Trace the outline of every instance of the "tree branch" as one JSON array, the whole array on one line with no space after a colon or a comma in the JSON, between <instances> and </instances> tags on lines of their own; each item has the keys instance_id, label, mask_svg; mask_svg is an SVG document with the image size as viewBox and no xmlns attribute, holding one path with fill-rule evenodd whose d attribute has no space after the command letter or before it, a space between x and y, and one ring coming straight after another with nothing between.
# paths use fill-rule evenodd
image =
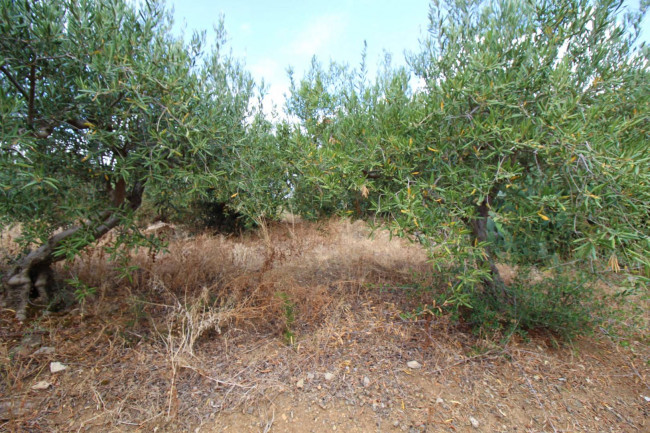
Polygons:
<instances>
[{"instance_id":1,"label":"tree branch","mask_svg":"<svg viewBox=\"0 0 650 433\"><path fill-rule=\"evenodd\" d=\"M28 102L28 125L33 126L34 112L35 97L36 77L36 67L33 63L30 68L30 75L29 79L30 81L30 86Z\"/></svg>"},{"instance_id":2,"label":"tree branch","mask_svg":"<svg viewBox=\"0 0 650 433\"><path fill-rule=\"evenodd\" d=\"M25 99L29 100L29 95L20 85L13 77L10 73L4 66L0 66L0 72L1 70L4 74L14 86L25 98Z\"/></svg>"},{"instance_id":3,"label":"tree branch","mask_svg":"<svg viewBox=\"0 0 650 433\"><path fill-rule=\"evenodd\" d=\"M52 134L57 123L66 123L74 128L78 130L84 130L89 129L94 126L86 120L82 119L70 118L62 121L57 119L52 119L48 122L42 119L42 125L37 130L29 132L32 136L39 139L43 139L47 138ZM113 127L109 126L103 129L110 132L113 131ZM21 132L25 132L24 130Z\"/></svg>"}]
</instances>

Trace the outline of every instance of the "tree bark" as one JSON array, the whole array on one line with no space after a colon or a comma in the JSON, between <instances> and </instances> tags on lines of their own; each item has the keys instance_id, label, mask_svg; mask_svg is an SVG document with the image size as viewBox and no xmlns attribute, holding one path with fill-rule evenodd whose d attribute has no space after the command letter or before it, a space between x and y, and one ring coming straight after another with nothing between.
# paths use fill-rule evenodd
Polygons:
<instances>
[{"instance_id":1,"label":"tree bark","mask_svg":"<svg viewBox=\"0 0 650 433\"><path fill-rule=\"evenodd\" d=\"M496 265L492 249L488 243L484 248L484 257L483 262L490 268L491 279L487 279L483 281L489 295L495 299L504 301L508 299L506 285L502 278ZM488 242L488 236L487 223L489 216L489 211L488 200L486 199L477 206L477 215L470 222L473 240L479 242Z\"/></svg>"},{"instance_id":2,"label":"tree bark","mask_svg":"<svg viewBox=\"0 0 650 433\"><path fill-rule=\"evenodd\" d=\"M27 308L31 297L34 292L38 295L36 302L41 305L45 305L50 301L47 286L51 279L51 265L64 258L62 256L56 257L54 254L57 248L65 241L87 227L86 225L78 225L51 236L45 243L25 256L16 263L13 268L2 280L2 292L0 292L0 305L15 311L16 318L22 322L27 318ZM119 214L121 209L107 211L102 215L101 222L98 226L92 229L92 240L96 241L122 222L122 218ZM140 206L145 185L138 182L129 193L121 208L129 208L134 211Z\"/></svg>"}]
</instances>

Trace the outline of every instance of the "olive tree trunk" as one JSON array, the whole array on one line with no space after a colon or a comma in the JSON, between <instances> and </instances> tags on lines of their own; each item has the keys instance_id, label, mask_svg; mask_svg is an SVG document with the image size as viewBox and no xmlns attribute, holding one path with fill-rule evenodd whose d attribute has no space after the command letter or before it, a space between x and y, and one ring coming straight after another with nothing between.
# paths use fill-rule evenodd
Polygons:
<instances>
[{"instance_id":1,"label":"olive tree trunk","mask_svg":"<svg viewBox=\"0 0 650 433\"><path fill-rule=\"evenodd\" d=\"M64 256L56 256L55 251L68 239L87 227L83 225L78 225L51 236L45 243L16 262L11 270L3 277L0 292L0 305L15 311L16 318L20 321L24 321L27 316L27 308L33 295L37 296L34 302L39 305L47 305L50 300L50 292L47 285L51 283L52 276L51 265L56 262L62 260ZM103 214L99 225L92 229L91 243L98 240L123 221L120 210L116 209L112 211L107 211ZM129 208L134 211L140 206L144 189L144 184L137 183L126 197L123 196L122 208Z\"/></svg>"},{"instance_id":2,"label":"olive tree trunk","mask_svg":"<svg viewBox=\"0 0 650 433\"><path fill-rule=\"evenodd\" d=\"M477 206L477 215L470 222L473 239L480 243L483 242L487 243L484 249L484 256L483 261L485 265L489 267L490 273L490 278L483 281L485 287L488 295L492 296L496 300L508 300L507 288L496 265L494 254L489 244L487 224L489 216L489 208L487 198Z\"/></svg>"}]
</instances>

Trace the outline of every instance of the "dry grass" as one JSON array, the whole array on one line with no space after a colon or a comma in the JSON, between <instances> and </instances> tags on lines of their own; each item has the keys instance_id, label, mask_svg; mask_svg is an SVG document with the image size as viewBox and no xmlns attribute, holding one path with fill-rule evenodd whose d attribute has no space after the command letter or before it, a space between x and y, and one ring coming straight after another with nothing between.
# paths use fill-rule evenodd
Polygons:
<instances>
[{"instance_id":1,"label":"dry grass","mask_svg":"<svg viewBox=\"0 0 650 433\"><path fill-rule=\"evenodd\" d=\"M100 288L100 294L117 284L131 292L131 296L143 296L150 301L166 305L177 313L179 307L201 298L201 304L220 310L219 329L232 324L239 327L247 325L266 330L284 322L284 305L287 299L293 304L301 323L311 325L322 321L325 308L337 299L341 290L349 292L366 290L371 287L385 288L424 284L429 271L426 253L416 246L400 240L390 238L386 232L378 232L370 239L368 227L361 221L334 220L318 224L300 222L263 224L258 232L239 237L201 235L173 240L169 245L166 252L153 256L144 251L132 255L130 265L137 265L139 269L132 273L131 280L125 279L116 282L117 271L107 262L103 251L98 248L89 251L73 264L62 267L60 274L75 275L87 285Z\"/></svg>"},{"instance_id":2,"label":"dry grass","mask_svg":"<svg viewBox=\"0 0 650 433\"><path fill-rule=\"evenodd\" d=\"M379 230L371 239L366 224L339 219L314 224L291 219L281 223L262 224L259 231L239 237L170 235L169 250L154 257L145 251L133 252L129 263L140 268L124 279L99 247L88 251L76 262L58 267L61 280L75 276L98 291L85 308L40 318L21 328L6 311L0 314L0 431L219 431L226 426L235 431L323 431L306 413L312 408L333 408L341 404L361 414L368 408L370 419L361 431L376 430L375 422L389 423L380 431L464 431L470 411L490 431L513 431L513 427L528 424L522 431L562 431L570 420L574 431L599 431L599 425L608 425L608 431L640 431L648 413L638 395L648 395L648 350L641 335L631 338L628 349L615 346L607 339L579 342L573 348L557 349L545 335L527 342L513 339L506 348L459 331L446 317L418 316L410 319L404 314L431 300L426 288L434 281L424 250ZM597 406L608 389L616 389L618 401L607 400L609 410L601 406L593 413L573 408L573 397ZM306 416L302 430L280 416L289 409ZM61 361L70 368L62 373L49 374L49 361ZM404 367L407 360L417 360L425 367L415 373ZM46 391L34 391L30 386L44 379L53 385ZM55 347L55 353L34 355L35 349L45 346ZM571 387L571 397L556 390L558 384ZM485 393L504 399L491 404ZM340 430L355 431L340 420ZM334 373L334 379L324 380L324 372Z\"/></svg>"}]
</instances>

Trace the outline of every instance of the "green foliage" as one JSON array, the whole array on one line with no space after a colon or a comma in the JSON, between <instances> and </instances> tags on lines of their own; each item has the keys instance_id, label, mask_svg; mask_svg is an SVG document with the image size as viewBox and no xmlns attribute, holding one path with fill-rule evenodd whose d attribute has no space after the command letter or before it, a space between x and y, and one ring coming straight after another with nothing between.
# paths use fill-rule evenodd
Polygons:
<instances>
[{"instance_id":1,"label":"green foliage","mask_svg":"<svg viewBox=\"0 0 650 433\"><path fill-rule=\"evenodd\" d=\"M557 273L546 275L540 280L533 280L527 273L523 273L508 287L515 302L509 303L499 303L476 292L471 293L469 301L472 309L462 309L461 314L466 322L480 329L489 331L534 330L547 330L564 339L569 339L577 335L590 333L594 325L601 322L605 310L596 297L592 287L593 279L588 279L584 273L571 277Z\"/></svg>"},{"instance_id":2,"label":"green foliage","mask_svg":"<svg viewBox=\"0 0 650 433\"><path fill-rule=\"evenodd\" d=\"M85 246L94 241L101 225L117 222L128 227L147 187L147 199L155 206L182 206L211 194L234 209L245 209L248 215L276 211L260 207L248 197L232 201L240 189L255 194L265 173L259 174L250 166L262 158L261 144L270 134L270 123L262 118L255 103L255 83L239 63L225 54L223 26L217 27L215 46L205 47L203 34L195 34L188 44L171 32L171 20L161 1L149 0L137 7L123 0L98 1L90 0L30 2L3 0L0 4L0 88L0 214L5 222L21 222L24 244L45 242L56 230L81 224L81 229L57 245L57 258L72 258ZM146 237L121 235L120 239L130 244L146 242ZM133 226L129 233L138 234Z\"/></svg>"},{"instance_id":3,"label":"green foliage","mask_svg":"<svg viewBox=\"0 0 650 433\"><path fill-rule=\"evenodd\" d=\"M305 78L297 85L292 77L291 95L287 103L288 113L299 121L293 128L286 126L284 141L290 173L289 182L292 186L292 209L308 217L315 217L339 213L366 216L371 213L371 200L378 199L382 186L393 181L396 174L389 166L393 153L413 147L413 139L409 139L410 123L419 118L408 84L410 76L405 68L392 69L389 55L385 60L382 72L374 84L367 82L364 50L361 64L358 70L332 63L327 71L315 60Z\"/></svg>"},{"instance_id":4,"label":"green foliage","mask_svg":"<svg viewBox=\"0 0 650 433\"><path fill-rule=\"evenodd\" d=\"M447 288L445 303L473 313L476 322L552 328L554 322L572 332L587 324L580 293L588 294L587 286L556 279L544 285L504 285L495 266L496 260L541 267L575 261L576 267L650 274L650 163L650 85L648 48L637 43L645 11L621 15L622 0L453 0L432 2L429 33L419 53L409 56L410 69L392 67L388 54L375 82L367 79L365 48L358 69L332 63L326 69L315 58L305 77L297 82L291 73L291 94L286 105L289 120L275 124L262 116L262 94L241 64L225 53L223 24L217 27L214 47L204 47L204 35L196 33L188 44L171 32L171 21L161 2L150 0L137 7L125 0L56 0L41 2L0 1L0 222L23 224L22 245L47 244L58 231L68 234L53 244L51 256L34 254L23 262L22 274L60 259L71 259L111 228L121 224L117 244L155 246L153 239L142 236L132 221L140 204L177 218L210 221L211 210L240 216L245 225L278 216L283 206L312 218L338 213L380 218L396 235L407 236L427 246ZM125 259L124 249L112 246L113 257Z\"/></svg>"},{"instance_id":5,"label":"green foliage","mask_svg":"<svg viewBox=\"0 0 650 433\"><path fill-rule=\"evenodd\" d=\"M77 277L69 279L65 281L70 287L74 289L74 296L77 302L83 305L88 297L95 295L97 288L89 286Z\"/></svg>"},{"instance_id":6,"label":"green foliage","mask_svg":"<svg viewBox=\"0 0 650 433\"><path fill-rule=\"evenodd\" d=\"M422 52L410 57L411 69L423 85L422 91L410 92L408 71L387 67L373 86L366 83L363 62L360 72L334 65L326 72L316 63L299 85L293 85L288 109L300 122L287 139L294 158L293 171L295 210L317 206L322 213L359 211L359 201L390 223L394 233L413 237L430 247L434 265L448 277L448 304L492 313L496 319L503 315L502 304L512 309L521 298L527 307L512 315L522 327L556 320L571 329L580 329L581 309L567 306L566 317L554 309L566 305L553 303L562 297L549 287L533 288L527 297L521 287L505 287L494 264L497 259L516 263L545 265L575 260L577 269L650 270L650 232L647 205L650 201L650 153L649 142L650 96L647 47L637 42L645 9L622 16L622 1L554 0L530 2L503 0L433 1L430 16L430 36L423 44ZM566 292L565 282L556 281L558 290Z\"/></svg>"},{"instance_id":7,"label":"green foliage","mask_svg":"<svg viewBox=\"0 0 650 433\"><path fill-rule=\"evenodd\" d=\"M416 72L427 82L427 140L432 149L427 166L435 175L417 182L410 210L415 214L438 214L438 220L450 219L441 214L448 213L461 220L474 218L478 204L487 203L491 218L509 244L511 253L525 245L542 244L549 254L575 254L589 260L607 259L616 253L627 266L648 265L648 223L645 205L648 201L648 144L648 82L647 59L634 49L635 33L616 20L619 2L547 2L535 3L501 1L493 2L472 2L446 9L436 3L432 10L432 37L425 52L414 61ZM427 205L426 194L437 194L448 206Z\"/></svg>"},{"instance_id":8,"label":"green foliage","mask_svg":"<svg viewBox=\"0 0 650 433\"><path fill-rule=\"evenodd\" d=\"M279 297L282 303L282 307L284 315L284 325L283 336L287 344L293 346L295 343L295 334L293 328L296 318L296 306L294 302L290 299L289 295L285 292L278 292L277 296Z\"/></svg>"}]
</instances>

